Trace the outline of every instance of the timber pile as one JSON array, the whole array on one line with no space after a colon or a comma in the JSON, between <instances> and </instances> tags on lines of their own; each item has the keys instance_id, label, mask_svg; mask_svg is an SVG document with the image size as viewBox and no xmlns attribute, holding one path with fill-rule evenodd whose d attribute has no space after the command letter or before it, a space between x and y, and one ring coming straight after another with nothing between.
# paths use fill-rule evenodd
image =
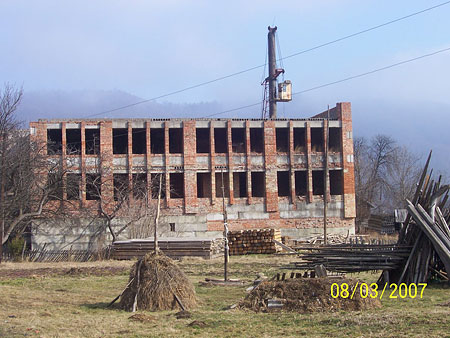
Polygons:
<instances>
[{"instance_id":1,"label":"timber pile","mask_svg":"<svg viewBox=\"0 0 450 338\"><path fill-rule=\"evenodd\" d=\"M272 241L274 240L282 243L281 237L281 233L279 229L255 229L251 230L228 231L228 238L230 251L230 255L259 254L271 254L282 250L281 248Z\"/></svg>"},{"instance_id":2,"label":"timber pile","mask_svg":"<svg viewBox=\"0 0 450 338\"><path fill-rule=\"evenodd\" d=\"M167 256L171 258L178 259L184 257L201 257L205 259L215 258L223 253L223 239L181 238L162 238L158 240L158 245L161 251ZM112 244L111 255L112 258L121 260L130 259L141 258L147 253L154 251L154 242L153 238L149 238L145 239L135 239L123 241L117 241Z\"/></svg>"},{"instance_id":3,"label":"timber pile","mask_svg":"<svg viewBox=\"0 0 450 338\"><path fill-rule=\"evenodd\" d=\"M367 229L370 230L375 231L382 234L391 234L395 232L395 219L394 215L371 215L368 220L368 222Z\"/></svg>"},{"instance_id":4,"label":"timber pile","mask_svg":"<svg viewBox=\"0 0 450 338\"><path fill-rule=\"evenodd\" d=\"M313 247L302 248L312 251L301 255L303 262L295 262L284 268L293 269L312 269L316 266L322 264L327 270L342 272L352 272L376 270L384 270L379 279L380 283L425 283L434 279L449 281L450 267L450 230L448 225L450 221L450 210L446 207L449 197L450 185L441 185L441 176L434 182L431 177L432 172L428 173L428 168L431 157L431 152L416 188L417 189L412 201L407 200L407 206L408 214L399 234L399 239L395 245L344 245Z\"/></svg>"},{"instance_id":5,"label":"timber pile","mask_svg":"<svg viewBox=\"0 0 450 338\"><path fill-rule=\"evenodd\" d=\"M442 185L440 176L436 181L432 180L432 170L428 174L428 168L431 156L431 151L430 153L412 201L407 200L407 206L408 214L399 235L398 244L412 246L412 249L405 263L397 269L390 271L389 275L384 274L379 280L388 282L390 280L399 284L403 282L408 283L422 283L427 282L432 279L449 280L450 268L450 231L449 227L450 215L449 209L446 207L449 196L449 185Z\"/></svg>"},{"instance_id":6,"label":"timber pile","mask_svg":"<svg viewBox=\"0 0 450 338\"><path fill-rule=\"evenodd\" d=\"M367 235L351 235L329 234L327 237L327 244L333 245L348 244L371 244L373 245L378 244L382 245L389 244L395 244L396 242L389 239L367 238L366 239ZM286 236L282 236L283 243L296 250L300 250L314 246L323 245L324 239L324 235L318 236L312 236L303 238L293 239Z\"/></svg>"},{"instance_id":7,"label":"timber pile","mask_svg":"<svg viewBox=\"0 0 450 338\"><path fill-rule=\"evenodd\" d=\"M391 270L398 269L408 256L411 249L409 246L387 245L353 244L344 244L340 245L330 245L318 247L303 247L311 252L301 254L302 262L293 262L289 265L282 268L293 270L312 270L318 265L323 265L326 269L330 271L348 273L375 270Z\"/></svg>"}]
</instances>

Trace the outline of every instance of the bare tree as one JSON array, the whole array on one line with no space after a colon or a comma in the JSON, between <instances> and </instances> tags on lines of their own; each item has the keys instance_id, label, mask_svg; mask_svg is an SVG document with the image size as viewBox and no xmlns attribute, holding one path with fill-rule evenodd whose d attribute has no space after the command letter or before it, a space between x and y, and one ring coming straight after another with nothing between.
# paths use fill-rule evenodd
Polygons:
<instances>
[{"instance_id":1,"label":"bare tree","mask_svg":"<svg viewBox=\"0 0 450 338\"><path fill-rule=\"evenodd\" d=\"M357 214L357 223L369 216L369 211L370 207L376 206L379 213L391 212L395 208L400 208L404 207L405 199L410 198L414 191L421 169L417 164L420 157L410 152L405 146L397 146L396 141L389 136L383 135L377 135L369 141L361 137L355 138L354 145L355 167L355 186Z\"/></svg>"},{"instance_id":2,"label":"bare tree","mask_svg":"<svg viewBox=\"0 0 450 338\"><path fill-rule=\"evenodd\" d=\"M411 153L405 146L401 146L394 149L392 158L386 166L386 170L384 174L382 183L383 195L382 206L385 211L394 208L406 208L406 199L414 195L416 185L419 180L421 172L421 167L417 164L420 163L420 156Z\"/></svg>"},{"instance_id":3,"label":"bare tree","mask_svg":"<svg viewBox=\"0 0 450 338\"><path fill-rule=\"evenodd\" d=\"M45 155L45 146L31 140L28 131L18 129L19 125L14 115L22 97L22 89L16 89L12 86L6 85L0 95L0 150L1 200L0 204L1 228L0 236L2 245L7 242L11 235L20 235L31 220L37 217L41 218L48 217L57 213L61 214L60 209L64 207L62 200L62 190L65 171L60 160L56 159L49 161Z\"/></svg>"},{"instance_id":4,"label":"bare tree","mask_svg":"<svg viewBox=\"0 0 450 338\"><path fill-rule=\"evenodd\" d=\"M98 200L95 206L96 210L91 209L86 209L85 217L92 218L99 222L99 226L108 230L114 243L124 231L129 230L131 236L140 238L151 236L154 227L154 223L157 205L155 201L155 188L159 183L158 175L152 179L150 174L132 174L131 181L129 174L115 174L111 172L111 167L103 164L104 156L100 155L97 167L86 174L86 195L87 199ZM114 226L114 220L120 220L120 226ZM151 182L146 182L148 178Z\"/></svg>"}]
</instances>

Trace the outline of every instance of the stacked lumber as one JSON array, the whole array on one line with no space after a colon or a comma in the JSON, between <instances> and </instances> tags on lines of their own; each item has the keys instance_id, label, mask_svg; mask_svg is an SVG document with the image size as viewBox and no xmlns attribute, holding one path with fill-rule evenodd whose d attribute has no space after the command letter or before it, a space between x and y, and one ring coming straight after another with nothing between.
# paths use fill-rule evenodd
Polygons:
<instances>
[{"instance_id":1,"label":"stacked lumber","mask_svg":"<svg viewBox=\"0 0 450 338\"><path fill-rule=\"evenodd\" d=\"M399 234L398 244L412 246L411 252L403 265L394 271L390 271L390 275L385 278L386 274L380 277L380 281L385 281L389 277L391 281L398 283L423 283L433 279L449 280L450 268L450 231L449 227L450 215L449 209L446 207L449 196L449 190L450 186L441 184L441 176L435 181L431 177L432 170L428 174L428 168L431 157L431 151L417 187L417 189L412 201L407 200L407 206L408 214Z\"/></svg>"},{"instance_id":2,"label":"stacked lumber","mask_svg":"<svg viewBox=\"0 0 450 338\"><path fill-rule=\"evenodd\" d=\"M382 284L392 282L397 284L426 283L431 280L440 280L449 281L450 269L450 211L447 206L449 195L450 185L441 185L442 176L434 181L428 171L431 155L431 151L419 181L412 201L406 200L408 213L399 234L399 239L395 245L364 244L311 247L301 248L313 251L299 256L304 260L300 262L294 262L284 268L295 269L312 269L319 264L323 264L327 270L346 272L351 272L377 270L384 270L378 281Z\"/></svg>"},{"instance_id":3,"label":"stacked lumber","mask_svg":"<svg viewBox=\"0 0 450 338\"><path fill-rule=\"evenodd\" d=\"M210 259L223 254L223 239L182 238L160 238L158 242L159 249L166 255L171 258L178 259L184 257L201 257L205 259ZM111 253L111 258L122 260L139 258L154 250L154 242L153 238L149 238L145 239L136 239L121 241L117 241L112 244Z\"/></svg>"},{"instance_id":4,"label":"stacked lumber","mask_svg":"<svg viewBox=\"0 0 450 338\"><path fill-rule=\"evenodd\" d=\"M282 242L280 229L254 229L252 230L228 231L228 238L230 251L230 255L259 254L271 254L282 250L274 241Z\"/></svg>"},{"instance_id":5,"label":"stacked lumber","mask_svg":"<svg viewBox=\"0 0 450 338\"><path fill-rule=\"evenodd\" d=\"M391 234L395 232L395 219L394 215L377 215L373 214L369 216L367 228L369 230L375 231L382 234Z\"/></svg>"},{"instance_id":6,"label":"stacked lumber","mask_svg":"<svg viewBox=\"0 0 450 338\"><path fill-rule=\"evenodd\" d=\"M375 270L393 270L399 268L410 253L411 247L407 246L370 244L344 244L340 245L331 245L316 247L306 247L302 248L308 252L301 254L302 261L298 262L293 262L282 268L293 270L312 270L319 265L323 265L326 269L330 271L348 273Z\"/></svg>"},{"instance_id":7,"label":"stacked lumber","mask_svg":"<svg viewBox=\"0 0 450 338\"><path fill-rule=\"evenodd\" d=\"M350 244L373 244L371 245L380 244L382 245L387 244L396 244L396 241L391 240L382 238L383 239L368 238L368 235L350 235L332 234L328 234L327 237L327 244L331 245ZM299 250L313 246L323 245L324 239L324 235L318 236L311 236L302 238L294 239L290 238L286 236L282 237L283 243L289 246L294 249Z\"/></svg>"}]
</instances>

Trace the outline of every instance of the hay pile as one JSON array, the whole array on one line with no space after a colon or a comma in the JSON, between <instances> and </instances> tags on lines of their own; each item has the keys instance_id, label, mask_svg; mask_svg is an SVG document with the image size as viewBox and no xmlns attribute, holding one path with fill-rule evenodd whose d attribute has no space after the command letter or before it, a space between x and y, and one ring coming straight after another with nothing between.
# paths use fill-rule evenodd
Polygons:
<instances>
[{"instance_id":1,"label":"hay pile","mask_svg":"<svg viewBox=\"0 0 450 338\"><path fill-rule=\"evenodd\" d=\"M339 297L334 299L331 295L331 285L334 283L347 283L349 286L349 290L352 290L357 281L348 279L334 280L323 278L301 278L282 281L269 281L263 282L257 287L240 303L240 307L247 308L257 311L283 310L303 313L318 312L328 312L342 310L362 310L381 307L379 299L374 299L369 296L365 299L360 296L359 286L354 295L353 299ZM284 304L279 308L276 307L272 308L268 307L269 299L275 299Z\"/></svg>"},{"instance_id":2,"label":"hay pile","mask_svg":"<svg viewBox=\"0 0 450 338\"><path fill-rule=\"evenodd\" d=\"M135 263L131 270L130 274L129 285L122 294L120 302L120 308L131 312L137 294L137 309L154 311L161 310L170 310L181 307L177 304L176 296L178 298L186 310L194 307L196 303L195 291L193 285L186 276L170 258L162 254L149 253Z\"/></svg>"}]
</instances>

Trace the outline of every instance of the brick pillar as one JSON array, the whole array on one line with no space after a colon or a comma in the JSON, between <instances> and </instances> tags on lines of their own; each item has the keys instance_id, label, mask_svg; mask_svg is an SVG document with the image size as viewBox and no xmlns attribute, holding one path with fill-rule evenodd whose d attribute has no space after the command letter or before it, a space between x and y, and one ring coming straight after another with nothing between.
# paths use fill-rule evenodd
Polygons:
<instances>
[{"instance_id":1,"label":"brick pillar","mask_svg":"<svg viewBox=\"0 0 450 338\"><path fill-rule=\"evenodd\" d=\"M127 131L128 135L127 140L128 140L127 151L127 167L129 178L129 187L131 187L129 194L130 199L133 198L133 182L132 178L133 168L133 164L132 143L132 124L129 120L127 123Z\"/></svg>"},{"instance_id":2,"label":"brick pillar","mask_svg":"<svg viewBox=\"0 0 450 338\"><path fill-rule=\"evenodd\" d=\"M307 164L307 201L311 203L313 200L313 191L312 172L311 151L311 134L310 123L306 121L306 142Z\"/></svg>"},{"instance_id":3,"label":"brick pillar","mask_svg":"<svg viewBox=\"0 0 450 338\"><path fill-rule=\"evenodd\" d=\"M112 121L101 121L100 124L100 159L101 173L102 191L101 191L103 207L109 208L112 207L108 202L113 200L114 191L113 190L113 184L109 184L113 181L113 156L112 141L113 143L112 134Z\"/></svg>"},{"instance_id":4,"label":"brick pillar","mask_svg":"<svg viewBox=\"0 0 450 338\"><path fill-rule=\"evenodd\" d=\"M147 203L148 207L151 203L152 197L152 188L151 171L150 173L151 167L151 159L150 128L150 121L146 121L145 125L146 133L146 162L147 184Z\"/></svg>"},{"instance_id":5,"label":"brick pillar","mask_svg":"<svg viewBox=\"0 0 450 338\"><path fill-rule=\"evenodd\" d=\"M352 125L351 102L343 102L337 104L338 116L342 123L341 133L343 177L344 209L344 218L352 218L356 217L355 194L354 160L353 155L353 144Z\"/></svg>"},{"instance_id":6,"label":"brick pillar","mask_svg":"<svg viewBox=\"0 0 450 338\"><path fill-rule=\"evenodd\" d=\"M250 122L247 120L245 124L246 132L246 163L247 183L247 202L248 204L252 204L252 195L251 174L251 158L250 137Z\"/></svg>"},{"instance_id":7,"label":"brick pillar","mask_svg":"<svg viewBox=\"0 0 450 338\"><path fill-rule=\"evenodd\" d=\"M86 125L85 121L82 121L80 125L81 131L81 157L80 155L81 161L80 163L81 175L80 189L81 193L81 206L83 207L85 204L85 189L84 189L86 182L86 170L85 166L86 158L86 141L85 137Z\"/></svg>"},{"instance_id":8,"label":"brick pillar","mask_svg":"<svg viewBox=\"0 0 450 338\"><path fill-rule=\"evenodd\" d=\"M265 191L266 201L266 212L277 212L278 210L277 176L276 164L277 162L276 141L275 130L275 125L274 121L264 121L264 152L265 174L265 185L266 193Z\"/></svg>"},{"instance_id":9,"label":"brick pillar","mask_svg":"<svg viewBox=\"0 0 450 338\"><path fill-rule=\"evenodd\" d=\"M198 213L197 185L196 164L196 120L183 121L184 157L184 205L186 213Z\"/></svg>"},{"instance_id":10,"label":"brick pillar","mask_svg":"<svg viewBox=\"0 0 450 338\"><path fill-rule=\"evenodd\" d=\"M61 156L60 161L61 159L61 165L63 172L67 171L67 161L66 157L67 153L67 143L66 126L66 122L62 122L61 124L62 142L62 149ZM63 193L63 200L67 200L66 177L66 173L62 183Z\"/></svg>"},{"instance_id":11,"label":"brick pillar","mask_svg":"<svg viewBox=\"0 0 450 338\"><path fill-rule=\"evenodd\" d=\"M216 195L215 174L215 151L214 130L214 124L211 120L209 125L210 131L210 158L211 178L211 205L215 205L216 201Z\"/></svg>"},{"instance_id":12,"label":"brick pillar","mask_svg":"<svg viewBox=\"0 0 450 338\"><path fill-rule=\"evenodd\" d=\"M293 166L294 168L294 140L293 125L293 121L289 121L289 173L290 195L290 199L295 209L296 205L295 200L296 202L295 187L295 172Z\"/></svg>"},{"instance_id":13,"label":"brick pillar","mask_svg":"<svg viewBox=\"0 0 450 338\"><path fill-rule=\"evenodd\" d=\"M230 205L234 204L234 197L233 178L233 164L232 155L233 157L232 148L232 131L231 124L232 126L231 120L227 120L227 134L228 156L228 161L229 183L229 203Z\"/></svg>"},{"instance_id":14,"label":"brick pillar","mask_svg":"<svg viewBox=\"0 0 450 338\"><path fill-rule=\"evenodd\" d=\"M328 154L329 152L328 136L327 131L329 127L329 121L326 119L324 119L323 124L323 133L324 145L323 164L323 169L325 172L326 166L326 161L329 159L326 158L325 147L328 143ZM326 194L327 202L331 200L330 190L330 186L329 171L328 174L326 178L326 187L327 189Z\"/></svg>"},{"instance_id":15,"label":"brick pillar","mask_svg":"<svg viewBox=\"0 0 450 338\"><path fill-rule=\"evenodd\" d=\"M166 191L166 207L170 207L170 186L169 165L170 165L169 158L170 155L169 150L169 123L165 121L164 126L164 143L165 141L164 147L165 151L164 152L164 160L165 165L164 167L165 177L166 187L165 185Z\"/></svg>"}]
</instances>

